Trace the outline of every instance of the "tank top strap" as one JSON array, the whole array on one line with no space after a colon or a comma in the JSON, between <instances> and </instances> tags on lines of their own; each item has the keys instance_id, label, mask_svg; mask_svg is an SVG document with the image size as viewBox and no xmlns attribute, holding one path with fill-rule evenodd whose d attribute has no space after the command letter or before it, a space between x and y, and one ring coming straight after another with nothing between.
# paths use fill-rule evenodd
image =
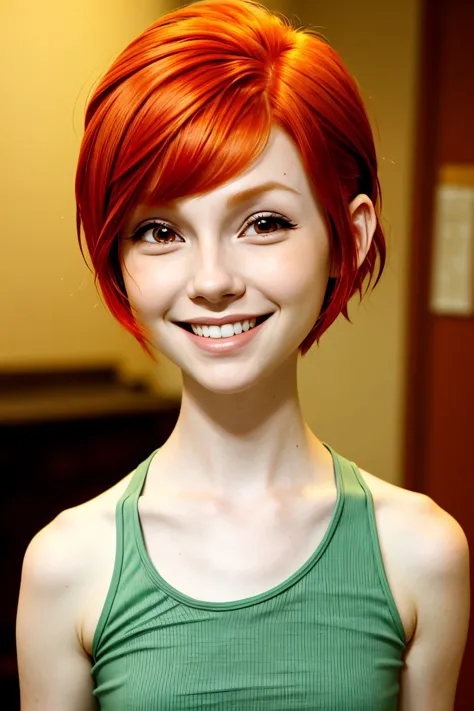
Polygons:
<instances>
[{"instance_id":1,"label":"tank top strap","mask_svg":"<svg viewBox=\"0 0 474 711\"><path fill-rule=\"evenodd\" d=\"M345 506L338 532L338 543L340 550L338 554L343 560L344 550L351 550L352 562L355 571L361 578L362 583L366 584L366 576L369 566L373 567L396 629L402 642L405 643L405 633L402 621L393 596L387 576L378 534L374 501L372 493L363 476L357 464L341 456L326 444L333 457L338 463L345 494Z\"/></svg>"},{"instance_id":2,"label":"tank top strap","mask_svg":"<svg viewBox=\"0 0 474 711\"><path fill-rule=\"evenodd\" d=\"M143 490L151 461L158 450L152 452L145 460L141 462L133 473L126 489L117 504L116 515L117 537L120 541L121 551L124 558L124 563L130 563L130 560L140 558L137 554L139 543L137 539L137 528L136 521L139 521L137 512L138 508L139 499Z\"/></svg>"},{"instance_id":3,"label":"tank top strap","mask_svg":"<svg viewBox=\"0 0 474 711\"><path fill-rule=\"evenodd\" d=\"M144 485L150 463L157 450L155 450L145 460L141 462L132 474L125 490L117 502L115 510L116 545L114 566L112 576L107 595L95 632L92 645L92 658L95 662L98 647L102 644L104 634L116 596L120 582L123 577L133 578L139 570L139 556L135 554L135 542L133 530L134 507L138 506L138 500Z\"/></svg>"},{"instance_id":4,"label":"tank top strap","mask_svg":"<svg viewBox=\"0 0 474 711\"><path fill-rule=\"evenodd\" d=\"M365 500L364 491L361 487L360 475L358 475L358 470L357 465L337 453L331 446L326 443L323 443L332 455L335 469L339 469L342 484L345 495L352 497L355 495L358 499Z\"/></svg>"},{"instance_id":5,"label":"tank top strap","mask_svg":"<svg viewBox=\"0 0 474 711\"><path fill-rule=\"evenodd\" d=\"M143 461L140 463L132 474L129 482L117 505L121 506L125 500L130 497L133 499L138 499L143 488L151 461L158 450L156 449Z\"/></svg>"}]
</instances>

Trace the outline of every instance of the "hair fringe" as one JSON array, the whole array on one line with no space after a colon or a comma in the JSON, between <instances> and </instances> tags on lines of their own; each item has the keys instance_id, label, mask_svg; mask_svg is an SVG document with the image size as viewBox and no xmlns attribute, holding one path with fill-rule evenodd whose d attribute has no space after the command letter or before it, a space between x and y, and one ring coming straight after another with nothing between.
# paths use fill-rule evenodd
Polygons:
<instances>
[{"instance_id":1,"label":"hair fringe","mask_svg":"<svg viewBox=\"0 0 474 711\"><path fill-rule=\"evenodd\" d=\"M76 177L77 229L82 255L84 237L95 273L96 281L113 316L137 339L145 351L153 357L150 337L134 317L123 285L117 243L129 215L139 203L171 200L206 192L235 177L264 151L273 124L285 130L298 147L304 165L325 216L336 280L330 279L320 315L299 349L303 356L341 313L349 320L347 304L356 292L361 299L372 284L375 288L385 267L386 247L380 220L364 263L357 269L357 252L348 205L357 194L366 193L380 215L381 195L372 130L357 85L336 53L317 31L292 27L290 20L251 0L199 0L163 16L126 47L99 82L89 100Z\"/></svg>"}]
</instances>

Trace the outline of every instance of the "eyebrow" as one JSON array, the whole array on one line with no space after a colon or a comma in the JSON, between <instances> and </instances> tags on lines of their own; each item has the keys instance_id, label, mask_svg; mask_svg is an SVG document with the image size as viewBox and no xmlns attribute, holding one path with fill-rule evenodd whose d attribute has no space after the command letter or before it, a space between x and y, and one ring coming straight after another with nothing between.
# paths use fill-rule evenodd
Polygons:
<instances>
[{"instance_id":1,"label":"eyebrow","mask_svg":"<svg viewBox=\"0 0 474 711\"><path fill-rule=\"evenodd\" d=\"M227 206L231 208L250 201L264 193L274 190L284 190L299 196L301 195L299 192L288 186L274 181L270 181L258 186L244 190L230 197L226 202Z\"/></svg>"},{"instance_id":2,"label":"eyebrow","mask_svg":"<svg viewBox=\"0 0 474 711\"><path fill-rule=\"evenodd\" d=\"M228 209L232 209L249 202L263 194L275 190L282 190L296 195L301 197L301 193L287 185L274 181L267 181L267 182L259 185L239 192L229 197L226 202L226 206ZM172 201L159 205L163 209L167 209L171 210L175 209L176 201L172 199ZM138 221L142 222L143 220Z\"/></svg>"}]
</instances>

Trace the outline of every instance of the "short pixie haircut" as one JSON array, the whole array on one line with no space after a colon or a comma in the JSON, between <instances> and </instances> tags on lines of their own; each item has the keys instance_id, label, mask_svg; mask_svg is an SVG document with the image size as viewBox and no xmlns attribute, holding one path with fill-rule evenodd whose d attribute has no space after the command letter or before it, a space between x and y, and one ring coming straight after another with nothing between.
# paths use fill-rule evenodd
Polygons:
<instances>
[{"instance_id":1,"label":"short pixie haircut","mask_svg":"<svg viewBox=\"0 0 474 711\"><path fill-rule=\"evenodd\" d=\"M163 16L127 46L100 81L88 104L76 178L77 228L81 246L81 226L99 287L112 314L136 338L147 353L153 357L145 332L135 319L123 283L117 240L130 213L140 204L157 204L210 191L240 174L265 150L273 124L279 126L295 142L323 214L329 235L331 263L337 277L329 280L321 312L314 326L298 348L302 356L341 313L348 319L347 304L356 291L362 298L365 279L376 284L385 265L385 242L379 219L370 250L358 269L357 248L348 207L352 198L364 192L380 211L380 192L374 143L371 128L356 84L333 49L314 32L293 28L287 20L250 0L202 0Z\"/></svg>"}]
</instances>

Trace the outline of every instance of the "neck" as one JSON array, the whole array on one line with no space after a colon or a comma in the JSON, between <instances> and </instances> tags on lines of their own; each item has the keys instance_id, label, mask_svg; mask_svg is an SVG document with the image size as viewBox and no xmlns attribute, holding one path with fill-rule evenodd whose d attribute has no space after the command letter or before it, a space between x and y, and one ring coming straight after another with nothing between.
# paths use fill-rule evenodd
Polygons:
<instances>
[{"instance_id":1,"label":"neck","mask_svg":"<svg viewBox=\"0 0 474 711\"><path fill-rule=\"evenodd\" d=\"M254 387L238 393L226 394L211 392L183 374L183 390L180 414L174 431L159 453L154 471L166 472L167 483L180 489L212 493L219 496L244 499L260 495L271 489L301 487L332 481L332 457L305 423L299 402L295 367L286 376L280 371L263 379Z\"/></svg>"}]
</instances>

